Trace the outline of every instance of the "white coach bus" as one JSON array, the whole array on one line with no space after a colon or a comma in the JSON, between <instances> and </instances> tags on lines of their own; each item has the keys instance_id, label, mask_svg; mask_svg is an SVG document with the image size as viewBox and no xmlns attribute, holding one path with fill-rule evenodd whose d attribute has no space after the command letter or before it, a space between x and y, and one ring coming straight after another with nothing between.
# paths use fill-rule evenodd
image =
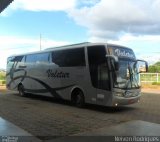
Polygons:
<instances>
[{"instance_id":1,"label":"white coach bus","mask_svg":"<svg viewBox=\"0 0 160 142\"><path fill-rule=\"evenodd\" d=\"M18 55L8 57L7 66L7 77L6 75L7 88L10 90L18 90L21 96L27 95L26 93L38 94L42 95L51 96L68 100L71 100L76 106L81 107L86 103L101 105L106 106L115 106L132 104L138 102L140 99L141 94L139 76L140 71L139 68L143 66L143 70L148 71L148 65L146 61L141 60L137 60L134 53L132 49L121 46L111 44L103 43L88 43L83 43L51 48L42 51Z\"/></svg>"}]
</instances>

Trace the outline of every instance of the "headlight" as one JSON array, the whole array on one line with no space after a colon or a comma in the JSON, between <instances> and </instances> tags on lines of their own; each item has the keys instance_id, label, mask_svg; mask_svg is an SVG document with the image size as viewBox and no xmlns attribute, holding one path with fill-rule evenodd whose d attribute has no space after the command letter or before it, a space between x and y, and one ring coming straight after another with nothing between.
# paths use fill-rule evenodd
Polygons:
<instances>
[{"instance_id":1,"label":"headlight","mask_svg":"<svg viewBox=\"0 0 160 142\"><path fill-rule=\"evenodd\" d=\"M119 97L123 97L123 93L117 92L115 92L115 95Z\"/></svg>"}]
</instances>

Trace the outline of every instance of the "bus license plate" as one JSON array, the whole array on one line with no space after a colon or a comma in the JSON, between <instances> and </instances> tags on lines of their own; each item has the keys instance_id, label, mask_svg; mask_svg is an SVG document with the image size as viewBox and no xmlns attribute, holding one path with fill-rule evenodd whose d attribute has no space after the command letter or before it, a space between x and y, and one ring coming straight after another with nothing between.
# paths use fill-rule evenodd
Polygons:
<instances>
[{"instance_id":1,"label":"bus license plate","mask_svg":"<svg viewBox=\"0 0 160 142\"><path fill-rule=\"evenodd\" d=\"M128 104L131 104L136 102L136 100L134 99L132 99L128 101Z\"/></svg>"}]
</instances>

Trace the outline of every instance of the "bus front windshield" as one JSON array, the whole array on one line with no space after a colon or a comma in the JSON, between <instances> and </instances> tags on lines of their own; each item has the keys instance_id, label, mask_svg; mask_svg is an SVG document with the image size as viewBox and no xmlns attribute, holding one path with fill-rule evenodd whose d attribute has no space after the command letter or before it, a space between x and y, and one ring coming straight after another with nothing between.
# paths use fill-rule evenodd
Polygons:
<instances>
[{"instance_id":1,"label":"bus front windshield","mask_svg":"<svg viewBox=\"0 0 160 142\"><path fill-rule=\"evenodd\" d=\"M115 88L126 89L138 88L140 87L139 84L139 80L138 69L136 63L137 62L133 60L123 59L119 59L119 70L116 72L114 86Z\"/></svg>"}]
</instances>

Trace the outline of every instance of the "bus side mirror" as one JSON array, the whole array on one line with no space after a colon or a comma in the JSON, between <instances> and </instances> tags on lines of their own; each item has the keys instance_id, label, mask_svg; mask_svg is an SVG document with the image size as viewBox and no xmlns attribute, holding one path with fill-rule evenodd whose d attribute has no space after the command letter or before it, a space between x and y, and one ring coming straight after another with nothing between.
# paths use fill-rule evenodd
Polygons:
<instances>
[{"instance_id":1,"label":"bus side mirror","mask_svg":"<svg viewBox=\"0 0 160 142\"><path fill-rule=\"evenodd\" d=\"M148 63L146 61L142 60L136 60L136 64L137 64L141 65L139 67L139 73L143 73L148 72Z\"/></svg>"},{"instance_id":2,"label":"bus side mirror","mask_svg":"<svg viewBox=\"0 0 160 142\"><path fill-rule=\"evenodd\" d=\"M119 70L119 66L118 57L113 55L106 55L106 58L112 59L114 62L114 67L115 71L118 71Z\"/></svg>"}]
</instances>

